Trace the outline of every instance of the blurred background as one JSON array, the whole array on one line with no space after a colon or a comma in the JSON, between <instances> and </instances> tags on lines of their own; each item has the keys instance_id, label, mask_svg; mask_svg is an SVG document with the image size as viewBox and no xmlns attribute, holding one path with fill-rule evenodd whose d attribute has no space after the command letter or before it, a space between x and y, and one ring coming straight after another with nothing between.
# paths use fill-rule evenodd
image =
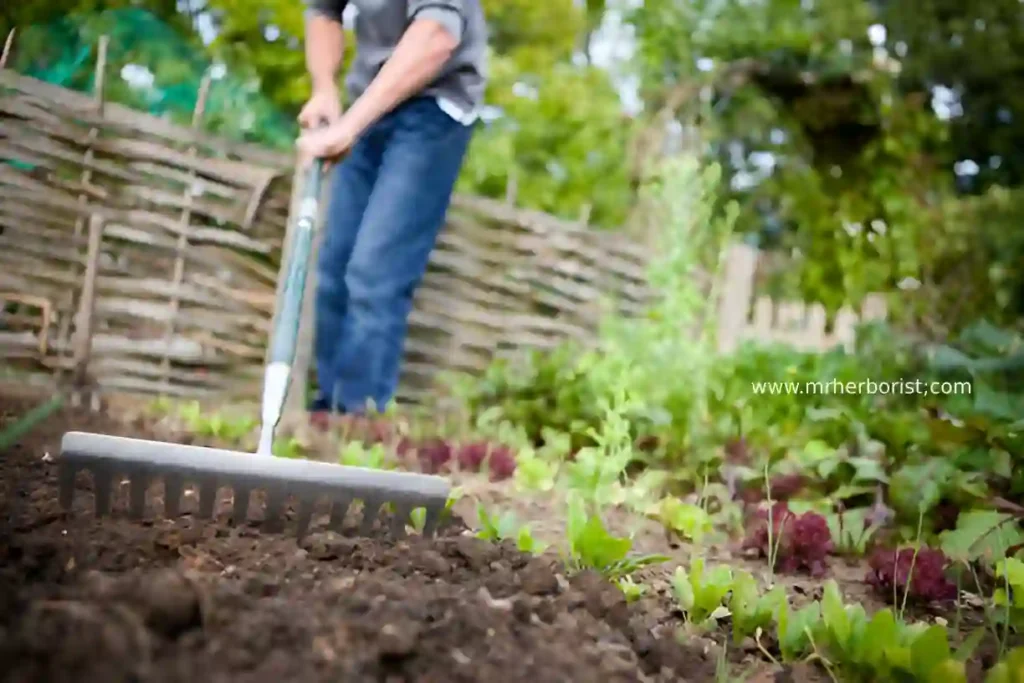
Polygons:
<instances>
[{"instance_id":1,"label":"blurred background","mask_svg":"<svg viewBox=\"0 0 1024 683\"><path fill-rule=\"evenodd\" d=\"M514 195L516 204L573 220L585 214L592 230L627 231L635 224L639 192L660 159L689 144L719 161L725 177L717 202L738 201L740 212L736 228L752 246L785 256L786 267L768 271L764 285L772 295L822 302L830 313L875 291L914 292L894 303L888 315L930 337L947 335L982 317L1000 326L1016 327L1024 305L1024 237L1020 186L1024 169L1024 11L1018 0L889 2L860 0L585 0L483 0L492 33L487 118L474 140L459 190L498 199ZM294 117L310 90L302 53L303 5L299 0L31 0L0 8L0 35L19 28L10 67L40 79L87 92L91 85L98 35L110 36L108 99L189 122L203 73L214 77L204 125L224 135L287 149L295 135Z\"/></svg>"}]
</instances>

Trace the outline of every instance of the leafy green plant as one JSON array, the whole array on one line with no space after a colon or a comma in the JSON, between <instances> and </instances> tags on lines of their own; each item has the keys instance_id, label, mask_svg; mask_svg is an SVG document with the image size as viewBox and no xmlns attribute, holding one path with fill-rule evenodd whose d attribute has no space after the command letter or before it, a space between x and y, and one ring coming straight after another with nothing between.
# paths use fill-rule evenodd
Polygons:
<instances>
[{"instance_id":1,"label":"leafy green plant","mask_svg":"<svg viewBox=\"0 0 1024 683\"><path fill-rule=\"evenodd\" d=\"M1024 682L1024 647L1019 647L1010 651L1007 656L995 665L989 672L985 679L985 683L1020 683Z\"/></svg>"},{"instance_id":2,"label":"leafy green plant","mask_svg":"<svg viewBox=\"0 0 1024 683\"><path fill-rule=\"evenodd\" d=\"M769 628L782 606L788 599L784 587L777 585L762 594L755 579L749 572L738 570L734 574L728 606L731 614L733 638L738 643L747 637L752 637L757 633Z\"/></svg>"},{"instance_id":3,"label":"leafy green plant","mask_svg":"<svg viewBox=\"0 0 1024 683\"><path fill-rule=\"evenodd\" d=\"M178 411L178 417L183 420L189 431L199 437L212 439L227 445L235 445L252 432L258 425L258 421L250 415L239 415L232 417L228 417L218 412L206 413L198 401L191 401L181 406Z\"/></svg>"},{"instance_id":4,"label":"leafy green plant","mask_svg":"<svg viewBox=\"0 0 1024 683\"><path fill-rule=\"evenodd\" d=\"M708 626L708 622L726 616L728 612L724 605L726 597L733 588L734 582L732 569L724 565L706 568L703 558L696 558L690 563L689 571L681 566L676 568L671 583L675 597L680 607L685 614L688 622L702 628Z\"/></svg>"},{"instance_id":5,"label":"leafy green plant","mask_svg":"<svg viewBox=\"0 0 1024 683\"><path fill-rule=\"evenodd\" d=\"M302 458L306 457L306 448L300 440L294 437L280 437L274 442L273 451L278 457L293 458Z\"/></svg>"},{"instance_id":6,"label":"leafy green plant","mask_svg":"<svg viewBox=\"0 0 1024 683\"><path fill-rule=\"evenodd\" d=\"M378 443L368 447L360 441L349 441L340 447L339 462L344 465L374 469L391 469L392 465L386 447L382 444Z\"/></svg>"},{"instance_id":7,"label":"leafy green plant","mask_svg":"<svg viewBox=\"0 0 1024 683\"><path fill-rule=\"evenodd\" d=\"M993 594L993 602L996 608L995 612L1005 624L1019 632L1024 630L1024 562L1014 557L1007 557L998 563L995 569L995 575L999 583Z\"/></svg>"},{"instance_id":8,"label":"leafy green plant","mask_svg":"<svg viewBox=\"0 0 1024 683\"><path fill-rule=\"evenodd\" d=\"M859 508L825 515L826 520L837 552L844 555L863 556L866 552L869 544L874 535L884 526L880 521L870 522L871 509L867 508Z\"/></svg>"},{"instance_id":9,"label":"leafy green plant","mask_svg":"<svg viewBox=\"0 0 1024 683\"><path fill-rule=\"evenodd\" d=\"M594 570L613 580L632 574L644 567L669 561L667 556L656 554L630 556L633 544L631 537L616 537L609 532L598 514L587 514L585 503L577 496L571 496L567 521L568 553L567 563L571 571Z\"/></svg>"},{"instance_id":10,"label":"leafy green plant","mask_svg":"<svg viewBox=\"0 0 1024 683\"><path fill-rule=\"evenodd\" d=\"M644 584L635 582L632 577L628 576L619 577L615 582L620 589L628 602L635 602L648 592L648 587Z\"/></svg>"},{"instance_id":11,"label":"leafy green plant","mask_svg":"<svg viewBox=\"0 0 1024 683\"><path fill-rule=\"evenodd\" d=\"M547 548L543 543L534 538L529 525L520 524L515 515L512 511L507 511L500 515L494 515L488 512L482 503L478 503L477 512L481 528L476 534L478 538L494 542L499 542L507 540L514 540L518 549L523 552L534 554L541 554Z\"/></svg>"},{"instance_id":12,"label":"leafy green plant","mask_svg":"<svg viewBox=\"0 0 1024 683\"><path fill-rule=\"evenodd\" d=\"M710 515L703 507L690 503L685 503L677 498L669 496L662 499L658 507L658 518L665 526L678 534L683 538L700 545L708 535L715 529Z\"/></svg>"}]
</instances>

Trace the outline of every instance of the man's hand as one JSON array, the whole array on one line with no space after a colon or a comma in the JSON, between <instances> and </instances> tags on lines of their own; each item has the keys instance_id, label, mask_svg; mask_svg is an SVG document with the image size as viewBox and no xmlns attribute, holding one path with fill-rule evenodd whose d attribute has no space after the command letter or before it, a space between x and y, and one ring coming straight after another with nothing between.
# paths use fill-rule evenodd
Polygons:
<instances>
[{"instance_id":1,"label":"man's hand","mask_svg":"<svg viewBox=\"0 0 1024 683\"><path fill-rule=\"evenodd\" d=\"M322 159L329 163L334 162L339 157L348 151L355 142L358 135L347 117L341 117L328 127L308 130L302 133L296 143L300 159L300 166L308 165L315 159Z\"/></svg>"},{"instance_id":2,"label":"man's hand","mask_svg":"<svg viewBox=\"0 0 1024 683\"><path fill-rule=\"evenodd\" d=\"M335 86L317 88L298 115L298 122L303 129L316 129L333 124L341 117L342 111L339 91Z\"/></svg>"}]
</instances>

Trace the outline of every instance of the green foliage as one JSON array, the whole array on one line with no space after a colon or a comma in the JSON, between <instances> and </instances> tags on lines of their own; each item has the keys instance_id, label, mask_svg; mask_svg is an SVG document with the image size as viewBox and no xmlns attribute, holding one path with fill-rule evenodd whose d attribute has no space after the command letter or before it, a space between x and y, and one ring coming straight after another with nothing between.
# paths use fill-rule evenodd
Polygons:
<instances>
[{"instance_id":1,"label":"green foliage","mask_svg":"<svg viewBox=\"0 0 1024 683\"><path fill-rule=\"evenodd\" d=\"M733 572L729 567L722 565L707 569L702 558L695 558L688 570L678 566L672 578L673 593L680 607L685 614L688 621L697 626L704 626L708 621L723 616L727 611L722 607L726 597L733 588L734 584Z\"/></svg>"},{"instance_id":2,"label":"green foliage","mask_svg":"<svg viewBox=\"0 0 1024 683\"><path fill-rule=\"evenodd\" d=\"M341 446L339 454L339 463L343 465L373 469L393 469L394 465L385 446L379 442L369 446L359 441L349 441Z\"/></svg>"},{"instance_id":3,"label":"green foliage","mask_svg":"<svg viewBox=\"0 0 1024 683\"><path fill-rule=\"evenodd\" d=\"M558 63L537 71L525 71L516 57L497 54L491 56L487 103L501 112L501 117L482 125L475 134L457 189L503 199L510 184L514 182L517 204L541 210L575 221L589 206L589 221L598 226L615 229L623 223L633 198L624 162L631 124L622 114L620 99L606 72L593 67Z\"/></svg>"},{"instance_id":4,"label":"green foliage","mask_svg":"<svg viewBox=\"0 0 1024 683\"><path fill-rule=\"evenodd\" d=\"M629 576L617 578L615 583L622 591L628 602L635 602L648 592L648 587L643 584L637 583Z\"/></svg>"},{"instance_id":5,"label":"green foliage","mask_svg":"<svg viewBox=\"0 0 1024 683\"><path fill-rule=\"evenodd\" d=\"M735 571L728 606L731 615L733 638L734 642L739 643L745 638L752 637L770 627L776 616L788 600L784 586L776 586L762 594L754 577L749 572Z\"/></svg>"},{"instance_id":6,"label":"green foliage","mask_svg":"<svg viewBox=\"0 0 1024 683\"><path fill-rule=\"evenodd\" d=\"M627 537L617 537L610 533L598 514L587 514L586 505L579 496L570 496L566 530L568 545L568 565L572 571L593 570L613 580L632 574L644 567L669 561L667 557L655 554L631 556L632 539Z\"/></svg>"},{"instance_id":7,"label":"green foliage","mask_svg":"<svg viewBox=\"0 0 1024 683\"><path fill-rule=\"evenodd\" d=\"M75 90L92 92L99 40L104 35L109 38L104 95L106 101L119 103L160 116L165 116L182 125L191 125L204 75L212 76L201 122L202 129L233 139L291 148L297 130L293 119L282 114L264 95L248 67L240 66L217 75L217 62L208 55L198 37L178 21L167 24L160 16L139 8L132 7L70 16L48 23L22 28L11 66L19 72Z\"/></svg>"},{"instance_id":8,"label":"green foliage","mask_svg":"<svg viewBox=\"0 0 1024 683\"><path fill-rule=\"evenodd\" d=\"M230 447L240 444L258 426L258 422L253 416L245 414L232 416L226 416L218 412L209 412L197 401L192 401L179 406L177 416L189 431L199 437L212 440Z\"/></svg>"},{"instance_id":9,"label":"green foliage","mask_svg":"<svg viewBox=\"0 0 1024 683\"><path fill-rule=\"evenodd\" d=\"M993 594L993 602L996 614L1001 615L1005 622L1019 632L1024 632L1024 562L1014 557L1006 557L997 564L995 575L1000 584Z\"/></svg>"},{"instance_id":10,"label":"green foliage","mask_svg":"<svg viewBox=\"0 0 1024 683\"><path fill-rule=\"evenodd\" d=\"M477 513L481 527L476 537L493 542L512 540L520 551L535 554L541 554L547 547L535 538L529 525L521 525L512 511L507 511L499 516L490 514L482 504L478 502Z\"/></svg>"},{"instance_id":11,"label":"green foliage","mask_svg":"<svg viewBox=\"0 0 1024 683\"><path fill-rule=\"evenodd\" d=\"M1020 683L1024 682L1024 647L1018 647L1011 651L1004 660L996 664L986 677L985 683Z\"/></svg>"}]
</instances>

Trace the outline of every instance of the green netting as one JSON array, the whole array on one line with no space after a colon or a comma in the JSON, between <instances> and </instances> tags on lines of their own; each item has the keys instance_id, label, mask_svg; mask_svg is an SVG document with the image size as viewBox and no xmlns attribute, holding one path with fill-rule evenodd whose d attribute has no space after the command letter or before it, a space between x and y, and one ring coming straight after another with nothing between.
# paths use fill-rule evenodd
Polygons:
<instances>
[{"instance_id":1,"label":"green netting","mask_svg":"<svg viewBox=\"0 0 1024 683\"><path fill-rule=\"evenodd\" d=\"M294 119L283 114L260 92L258 78L240 75L211 60L201 43L183 35L151 13L138 9L121 9L83 15L73 15L49 24L20 28L10 68L43 81L84 92L92 92L100 36L109 38L104 93L107 102L116 102L190 126L202 80L208 72L212 78L202 121L202 128L231 139L259 143L278 148L287 148L293 144L297 131Z\"/></svg>"}]
</instances>

